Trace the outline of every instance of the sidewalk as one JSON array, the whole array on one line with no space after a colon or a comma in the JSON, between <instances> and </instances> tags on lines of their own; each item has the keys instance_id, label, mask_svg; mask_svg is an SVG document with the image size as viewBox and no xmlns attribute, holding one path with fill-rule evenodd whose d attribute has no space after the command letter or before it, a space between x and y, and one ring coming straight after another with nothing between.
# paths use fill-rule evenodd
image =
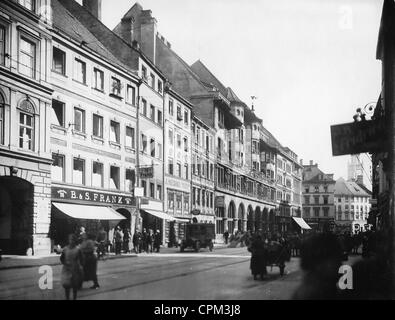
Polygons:
<instances>
[{"instance_id":1,"label":"sidewalk","mask_svg":"<svg viewBox=\"0 0 395 320\"><path fill-rule=\"evenodd\" d=\"M47 256L19 256L3 255L0 264L0 270L15 269L38 267L43 265L47 265L51 266L60 265L60 255L56 254L51 254ZM119 255L115 255L114 253L110 253L105 259L119 259L126 258L137 257L140 255L133 253ZM160 253L175 253L180 252L180 248L173 248L161 247ZM228 248L228 245L222 244L214 244L214 250Z\"/></svg>"}]
</instances>

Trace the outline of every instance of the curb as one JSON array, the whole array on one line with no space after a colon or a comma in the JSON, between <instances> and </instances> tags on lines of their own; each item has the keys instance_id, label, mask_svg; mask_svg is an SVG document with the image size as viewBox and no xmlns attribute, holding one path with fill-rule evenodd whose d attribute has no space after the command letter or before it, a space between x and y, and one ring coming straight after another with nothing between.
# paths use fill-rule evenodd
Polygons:
<instances>
[{"instance_id":1,"label":"curb","mask_svg":"<svg viewBox=\"0 0 395 320\"><path fill-rule=\"evenodd\" d=\"M41 265L45 265L52 266L61 265L60 260L59 262L60 256L49 257L42 258L44 259L55 259L56 261L45 263L38 263L34 264L22 265L6 266L2 267L0 261L0 270L21 269L33 268L43 266ZM139 257L139 255L137 254L128 254L130 255L112 256L108 256L104 261L108 260L117 259L123 259L128 258ZM222 246L214 247L214 250L227 249L231 247L220 245ZM179 251L174 252L178 254ZM5 259L3 257L3 263ZM104 260L100 260L98 261L102 261Z\"/></svg>"},{"instance_id":2,"label":"curb","mask_svg":"<svg viewBox=\"0 0 395 320\"><path fill-rule=\"evenodd\" d=\"M59 262L60 256L59 254L57 261L45 263L39 263L27 265L22 265L6 266L2 267L0 262L0 270L20 269L24 269L31 268L39 267L43 265L53 266L60 265L61 265L60 260ZM109 260L121 259L137 257L139 256L137 254L133 254L131 255L111 256L107 257L104 261ZM102 261L104 260L100 260L98 261Z\"/></svg>"}]
</instances>

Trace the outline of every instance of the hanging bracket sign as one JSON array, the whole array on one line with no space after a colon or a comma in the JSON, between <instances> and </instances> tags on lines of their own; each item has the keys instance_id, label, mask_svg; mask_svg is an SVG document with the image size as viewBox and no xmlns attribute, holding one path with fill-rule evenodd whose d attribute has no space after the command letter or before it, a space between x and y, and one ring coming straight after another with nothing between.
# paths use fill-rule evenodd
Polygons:
<instances>
[{"instance_id":1,"label":"hanging bracket sign","mask_svg":"<svg viewBox=\"0 0 395 320\"><path fill-rule=\"evenodd\" d=\"M385 151L386 141L385 143L386 137L385 123L383 119L376 119L378 120L373 120L350 123L331 126L332 150L333 156L339 156L353 154L380 152Z\"/></svg>"}]
</instances>

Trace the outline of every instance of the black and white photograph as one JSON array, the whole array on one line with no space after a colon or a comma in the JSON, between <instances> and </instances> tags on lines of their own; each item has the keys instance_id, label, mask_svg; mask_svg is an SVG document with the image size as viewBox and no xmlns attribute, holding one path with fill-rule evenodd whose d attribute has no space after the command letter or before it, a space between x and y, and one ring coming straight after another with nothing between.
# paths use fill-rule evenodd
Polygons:
<instances>
[{"instance_id":1,"label":"black and white photograph","mask_svg":"<svg viewBox=\"0 0 395 320\"><path fill-rule=\"evenodd\" d=\"M25 301L105 300L152 301L143 311L153 319L240 318L247 314L243 301L304 300L391 300L395 298L395 42L395 0L78 0L1 0L0 5L0 300Z\"/></svg>"}]
</instances>

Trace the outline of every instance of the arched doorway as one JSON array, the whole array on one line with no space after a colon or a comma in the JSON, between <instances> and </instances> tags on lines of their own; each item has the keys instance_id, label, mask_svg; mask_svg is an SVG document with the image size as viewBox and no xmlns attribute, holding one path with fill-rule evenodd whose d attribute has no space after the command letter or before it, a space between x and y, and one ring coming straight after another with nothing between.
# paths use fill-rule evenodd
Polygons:
<instances>
[{"instance_id":1,"label":"arched doorway","mask_svg":"<svg viewBox=\"0 0 395 320\"><path fill-rule=\"evenodd\" d=\"M258 207L256 207L255 212L255 230L258 231L262 229L262 216L261 209L258 205Z\"/></svg>"},{"instance_id":2,"label":"arched doorway","mask_svg":"<svg viewBox=\"0 0 395 320\"><path fill-rule=\"evenodd\" d=\"M228 212L228 232L233 235L235 227L236 209L235 205L233 201L231 201L229 205Z\"/></svg>"},{"instance_id":3,"label":"arched doorway","mask_svg":"<svg viewBox=\"0 0 395 320\"><path fill-rule=\"evenodd\" d=\"M122 231L123 230L126 228L128 228L130 232L131 230L132 216L130 212L126 209L122 208L115 210L126 218L125 220L121 220L118 224L119 228L120 227Z\"/></svg>"},{"instance_id":4,"label":"arched doorway","mask_svg":"<svg viewBox=\"0 0 395 320\"><path fill-rule=\"evenodd\" d=\"M255 231L254 220L254 214L253 209L251 205L249 205L247 211L247 230L253 232Z\"/></svg>"},{"instance_id":5,"label":"arched doorway","mask_svg":"<svg viewBox=\"0 0 395 320\"><path fill-rule=\"evenodd\" d=\"M5 254L25 255L28 249L33 247L33 222L34 186L26 180L14 177L0 177L0 246Z\"/></svg>"},{"instance_id":6,"label":"arched doorway","mask_svg":"<svg viewBox=\"0 0 395 320\"><path fill-rule=\"evenodd\" d=\"M244 223L246 219L245 218L245 211L243 203L240 203L238 211L238 224L237 226L239 231L244 232L245 230L244 225L245 225Z\"/></svg>"}]
</instances>

